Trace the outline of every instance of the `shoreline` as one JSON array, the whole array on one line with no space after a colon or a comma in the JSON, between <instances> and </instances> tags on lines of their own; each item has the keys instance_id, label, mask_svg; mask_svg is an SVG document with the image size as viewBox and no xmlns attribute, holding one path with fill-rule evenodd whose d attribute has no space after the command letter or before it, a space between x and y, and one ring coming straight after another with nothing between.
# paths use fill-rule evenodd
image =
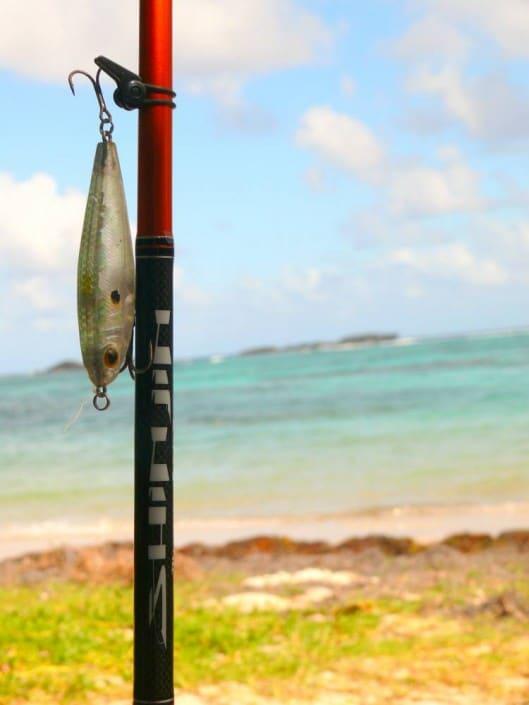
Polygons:
<instances>
[{"instance_id":1,"label":"shoreline","mask_svg":"<svg viewBox=\"0 0 529 705\"><path fill-rule=\"evenodd\" d=\"M213 544L194 542L175 548L173 562L175 580L194 581L209 574L214 582L223 582L221 576L269 574L302 571L350 571L364 573L372 592L375 584L385 591L390 587L382 577L390 568L395 579L392 592L399 597L406 592L403 582L421 583L425 571L430 575L432 588L440 574L459 580L469 571L483 574L505 586L506 566L511 574L514 565L525 571L529 557L529 529L501 532L496 536L486 533L466 533L452 534L441 541L419 542L411 538L380 535L353 536L343 541L333 543L320 540L296 540L285 535L254 535L248 538ZM113 541L78 546L64 545L51 549L26 552L0 560L0 587L22 585L30 586L43 583L106 584L133 585L134 553L132 541Z\"/></svg>"},{"instance_id":2,"label":"shoreline","mask_svg":"<svg viewBox=\"0 0 529 705\"><path fill-rule=\"evenodd\" d=\"M352 537L381 536L396 538L408 538L420 544L438 543L453 535L462 534L486 534L497 536L503 533L529 528L529 502L510 502L494 505L406 506L366 510L348 514L299 517L279 517L176 519L174 525L176 549L192 543L219 546L235 541L243 541L256 536L287 537L296 542L317 541L338 544ZM43 552L62 547L79 547L97 544L128 542L132 540L133 532L132 522L107 518L92 522L47 521L25 525L13 524L0 527L0 561L29 553Z\"/></svg>"}]
</instances>

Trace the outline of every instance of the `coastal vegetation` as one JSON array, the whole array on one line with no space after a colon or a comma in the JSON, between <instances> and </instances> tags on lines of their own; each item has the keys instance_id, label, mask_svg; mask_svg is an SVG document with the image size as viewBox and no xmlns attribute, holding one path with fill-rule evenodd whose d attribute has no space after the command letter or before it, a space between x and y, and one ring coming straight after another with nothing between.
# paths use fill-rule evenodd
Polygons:
<instances>
[{"instance_id":1,"label":"coastal vegetation","mask_svg":"<svg viewBox=\"0 0 529 705\"><path fill-rule=\"evenodd\" d=\"M359 552L322 552L322 543L298 547L286 541L279 552L277 543L234 544L214 553L199 546L176 558L175 620L175 673L178 703L185 705L240 703L244 705L313 702L346 704L513 705L526 702L529 695L529 639L527 635L529 592L527 543L519 533L517 543L486 541L477 536L425 548L412 543L372 541ZM0 703L68 703L128 701L130 694L132 651L132 592L127 547L113 546L58 553L3 565L0 607ZM61 566L65 581L49 570L52 564ZM41 579L47 569L53 579Z\"/></svg>"}]
</instances>

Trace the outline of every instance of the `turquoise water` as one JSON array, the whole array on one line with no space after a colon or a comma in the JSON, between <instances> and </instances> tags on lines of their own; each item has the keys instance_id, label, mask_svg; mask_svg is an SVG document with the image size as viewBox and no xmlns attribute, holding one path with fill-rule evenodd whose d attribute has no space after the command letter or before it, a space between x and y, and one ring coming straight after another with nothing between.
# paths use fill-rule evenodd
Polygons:
<instances>
[{"instance_id":1,"label":"turquoise water","mask_svg":"<svg viewBox=\"0 0 529 705\"><path fill-rule=\"evenodd\" d=\"M177 516L192 518L335 514L376 507L522 501L529 500L529 333L426 341L346 351L226 359L217 364L204 360L175 365L175 504ZM132 497L132 383L124 376L111 387L111 411L97 414L88 403L78 421L66 431L64 426L91 392L85 373L66 373L47 376L21 376L0 378L0 525L60 520L76 521L130 516Z\"/></svg>"}]
</instances>

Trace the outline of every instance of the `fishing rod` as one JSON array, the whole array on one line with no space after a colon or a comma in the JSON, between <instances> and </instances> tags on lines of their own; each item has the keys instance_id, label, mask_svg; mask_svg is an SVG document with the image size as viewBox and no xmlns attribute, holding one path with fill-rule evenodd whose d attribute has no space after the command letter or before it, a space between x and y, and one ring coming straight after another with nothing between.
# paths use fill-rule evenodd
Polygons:
<instances>
[{"instance_id":1,"label":"fishing rod","mask_svg":"<svg viewBox=\"0 0 529 705\"><path fill-rule=\"evenodd\" d=\"M134 499L134 672L133 697L135 705L170 705L174 700L173 671L173 272L174 251L172 231L172 114L174 93L172 89L172 0L139 0L139 75L101 55L94 60L98 68L95 79L83 71L73 71L68 78L73 93L73 76L79 72L91 79L99 105L101 142L97 146L81 242L78 271L78 315L83 362L95 387L94 406L104 412L110 405L106 387L127 367L135 380ZM138 157L138 201L135 279L124 191L116 146L112 139L113 125L99 82L101 71L115 80L114 102L122 109L139 111ZM135 331L135 360L144 363L140 369L132 362L133 327Z\"/></svg>"},{"instance_id":2,"label":"fishing rod","mask_svg":"<svg viewBox=\"0 0 529 705\"><path fill-rule=\"evenodd\" d=\"M172 107L172 70L172 0L140 0L140 73L155 103L139 110L138 163L138 229L136 243L136 360L145 360L153 334L154 350L152 373L136 376L135 413L135 510L134 553L134 705L172 703L174 699L173 672L173 319L173 272L174 250L172 231Z\"/></svg>"}]
</instances>

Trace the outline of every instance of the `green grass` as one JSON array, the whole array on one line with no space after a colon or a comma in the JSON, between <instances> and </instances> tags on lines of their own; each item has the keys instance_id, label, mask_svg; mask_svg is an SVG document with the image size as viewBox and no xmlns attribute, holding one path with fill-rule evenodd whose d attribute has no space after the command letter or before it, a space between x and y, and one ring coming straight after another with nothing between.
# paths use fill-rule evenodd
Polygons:
<instances>
[{"instance_id":1,"label":"green grass","mask_svg":"<svg viewBox=\"0 0 529 705\"><path fill-rule=\"evenodd\" d=\"M0 702L10 702L14 699L31 700L43 695L71 701L91 692L108 694L125 692L131 679L132 641L132 590L119 587L90 587L58 585L44 589L4 589L0 591ZM264 613L242 615L232 610L206 609L193 602L188 589L177 591L175 603L175 660L176 686L190 689L200 684L225 680L253 683L278 680L296 681L338 658L354 654L370 632L376 628L379 618L374 614L358 612L337 615L323 623L312 621L310 615L297 613L282 614Z\"/></svg>"},{"instance_id":2,"label":"green grass","mask_svg":"<svg viewBox=\"0 0 529 705\"><path fill-rule=\"evenodd\" d=\"M410 668L410 683L433 677L449 682L463 682L470 671L509 674L529 661L529 643L520 651L526 626L506 620L500 624L467 620L460 629L442 617L422 618L420 602L377 600L315 613L309 612L240 614L234 611L201 606L210 591L208 585L178 586L175 597L175 674L177 687L192 690L201 685L228 681L244 683L262 692L294 692L310 695L310 680L328 668L356 680L389 677L396 668ZM0 589L0 703L26 702L81 702L86 699L127 698L130 693L132 650L132 592L130 588L59 585L45 587ZM491 650L473 655L473 648L482 643L492 644ZM509 651L509 642L519 637L517 649Z\"/></svg>"}]
</instances>

